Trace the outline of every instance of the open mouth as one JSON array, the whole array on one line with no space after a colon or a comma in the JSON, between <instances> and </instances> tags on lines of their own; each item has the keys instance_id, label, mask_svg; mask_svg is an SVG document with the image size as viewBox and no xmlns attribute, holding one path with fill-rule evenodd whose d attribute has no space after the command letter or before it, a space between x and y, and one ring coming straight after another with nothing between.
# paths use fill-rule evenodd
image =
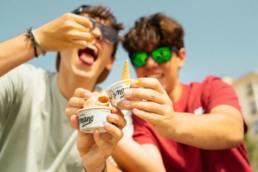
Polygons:
<instances>
[{"instance_id":1,"label":"open mouth","mask_svg":"<svg viewBox=\"0 0 258 172\"><path fill-rule=\"evenodd\" d=\"M78 56L80 60L83 64L90 65L92 65L97 59L98 55L98 51L96 47L92 46L89 46L84 49L80 49L78 52Z\"/></svg>"}]
</instances>

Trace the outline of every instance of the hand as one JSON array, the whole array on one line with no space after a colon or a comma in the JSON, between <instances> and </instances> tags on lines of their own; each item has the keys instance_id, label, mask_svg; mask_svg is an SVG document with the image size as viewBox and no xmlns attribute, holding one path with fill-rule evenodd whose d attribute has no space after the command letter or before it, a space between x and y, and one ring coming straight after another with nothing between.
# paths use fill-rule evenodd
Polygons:
<instances>
[{"instance_id":1,"label":"hand","mask_svg":"<svg viewBox=\"0 0 258 172\"><path fill-rule=\"evenodd\" d=\"M65 49L74 48L82 48L86 47L88 40L92 40L92 33L89 32L93 29L93 25L91 21L87 18L83 16L77 15L70 13L68 13L38 28L33 31L44 51L60 51Z\"/></svg>"},{"instance_id":2,"label":"hand","mask_svg":"<svg viewBox=\"0 0 258 172\"><path fill-rule=\"evenodd\" d=\"M165 137L171 136L171 128L172 130L171 124L171 120L173 120L175 115L173 108L173 104L170 98L167 94L165 90L157 79L151 78L141 78L132 82L132 88L125 90L125 96L126 100L121 103L122 108L128 109L132 110L133 114L152 124L152 125L159 134Z\"/></svg>"},{"instance_id":3,"label":"hand","mask_svg":"<svg viewBox=\"0 0 258 172\"><path fill-rule=\"evenodd\" d=\"M102 171L105 166L105 162L108 156L112 154L113 150L117 144L120 139L122 138L123 134L121 129L125 126L126 123L122 113L116 109L112 107L112 113L107 118L107 123L104 124L105 133L100 133L97 129L93 134L80 132L78 129L78 132L77 147L81 156L84 166L87 171ZM70 120L72 127L77 129L79 128L78 118L76 113L79 109L83 108L85 104L87 105L86 101L92 96L96 96L85 89L80 88L75 90L74 96L70 99L67 107L65 111L67 116Z\"/></svg>"}]
</instances>

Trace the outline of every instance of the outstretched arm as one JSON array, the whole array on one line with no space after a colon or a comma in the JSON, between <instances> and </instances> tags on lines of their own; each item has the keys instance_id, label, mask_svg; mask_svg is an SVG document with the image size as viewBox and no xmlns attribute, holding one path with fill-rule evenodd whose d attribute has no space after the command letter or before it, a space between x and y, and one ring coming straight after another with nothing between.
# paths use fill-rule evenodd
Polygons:
<instances>
[{"instance_id":1,"label":"outstretched arm","mask_svg":"<svg viewBox=\"0 0 258 172\"><path fill-rule=\"evenodd\" d=\"M240 111L234 107L229 105L218 105L212 108L209 113L198 116L188 113L174 112L173 105L171 100L157 79L150 78L142 78L134 83L132 89L124 91L127 99L122 105L126 108L131 109L135 115L150 123L161 136L171 138L178 142L204 149L225 149L237 146L242 142L244 133L243 126L243 120Z\"/></svg>"},{"instance_id":2,"label":"outstretched arm","mask_svg":"<svg viewBox=\"0 0 258 172\"><path fill-rule=\"evenodd\" d=\"M74 14L68 13L38 28L32 31L37 41L45 52L52 51L61 51L65 49L74 48L84 48L87 44L87 40L91 39L91 35L89 32L93 26L90 20L84 17ZM4 42L0 43L0 77L6 73L17 66L33 58L35 55L31 39L27 38L26 33L20 35ZM40 49L37 49L37 53L40 54Z\"/></svg>"},{"instance_id":3,"label":"outstretched arm","mask_svg":"<svg viewBox=\"0 0 258 172\"><path fill-rule=\"evenodd\" d=\"M131 138L129 138L123 137L119 143L116 147L113 154L112 154L119 166L123 171L130 172L140 171L143 172L165 172L165 170L160 152L156 146L151 144L145 144L141 145L136 142Z\"/></svg>"}]
</instances>

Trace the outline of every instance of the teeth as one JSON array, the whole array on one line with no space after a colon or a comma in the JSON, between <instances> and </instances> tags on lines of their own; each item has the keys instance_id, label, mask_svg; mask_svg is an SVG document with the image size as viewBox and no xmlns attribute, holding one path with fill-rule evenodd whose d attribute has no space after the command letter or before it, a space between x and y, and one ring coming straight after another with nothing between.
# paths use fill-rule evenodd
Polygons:
<instances>
[{"instance_id":1,"label":"teeth","mask_svg":"<svg viewBox=\"0 0 258 172\"><path fill-rule=\"evenodd\" d=\"M94 51L95 56L97 56L98 52L98 51L97 47L92 44L88 45L88 48Z\"/></svg>"},{"instance_id":2,"label":"teeth","mask_svg":"<svg viewBox=\"0 0 258 172\"><path fill-rule=\"evenodd\" d=\"M153 75L148 75L147 77L160 79L162 76L162 74L151 74Z\"/></svg>"}]
</instances>

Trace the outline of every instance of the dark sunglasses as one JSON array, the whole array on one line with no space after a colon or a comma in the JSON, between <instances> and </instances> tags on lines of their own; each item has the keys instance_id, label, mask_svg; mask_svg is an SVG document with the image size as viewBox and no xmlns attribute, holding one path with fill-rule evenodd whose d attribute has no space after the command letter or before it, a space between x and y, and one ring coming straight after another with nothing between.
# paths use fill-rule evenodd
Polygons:
<instances>
[{"instance_id":1,"label":"dark sunglasses","mask_svg":"<svg viewBox=\"0 0 258 172\"><path fill-rule=\"evenodd\" d=\"M130 57L131 63L132 61L133 66L137 67L141 67L145 65L146 64L148 59L150 56L159 64L161 64L167 62L172 58L172 53L170 52L174 51L178 53L178 49L175 47L170 48L172 47L163 46L165 47L160 47L154 50L149 53L141 51L138 51L129 55Z\"/></svg>"},{"instance_id":2,"label":"dark sunglasses","mask_svg":"<svg viewBox=\"0 0 258 172\"><path fill-rule=\"evenodd\" d=\"M119 38L118 31L114 29L111 27L107 26L103 24L97 23L96 20L90 17L86 17L92 22L93 28L93 30L96 26L97 27L100 29L103 39L109 42L110 43L114 44L118 42ZM87 5L83 5L72 11L73 14L81 15L79 14L82 14L83 12L87 13L86 10L91 6Z\"/></svg>"}]
</instances>

